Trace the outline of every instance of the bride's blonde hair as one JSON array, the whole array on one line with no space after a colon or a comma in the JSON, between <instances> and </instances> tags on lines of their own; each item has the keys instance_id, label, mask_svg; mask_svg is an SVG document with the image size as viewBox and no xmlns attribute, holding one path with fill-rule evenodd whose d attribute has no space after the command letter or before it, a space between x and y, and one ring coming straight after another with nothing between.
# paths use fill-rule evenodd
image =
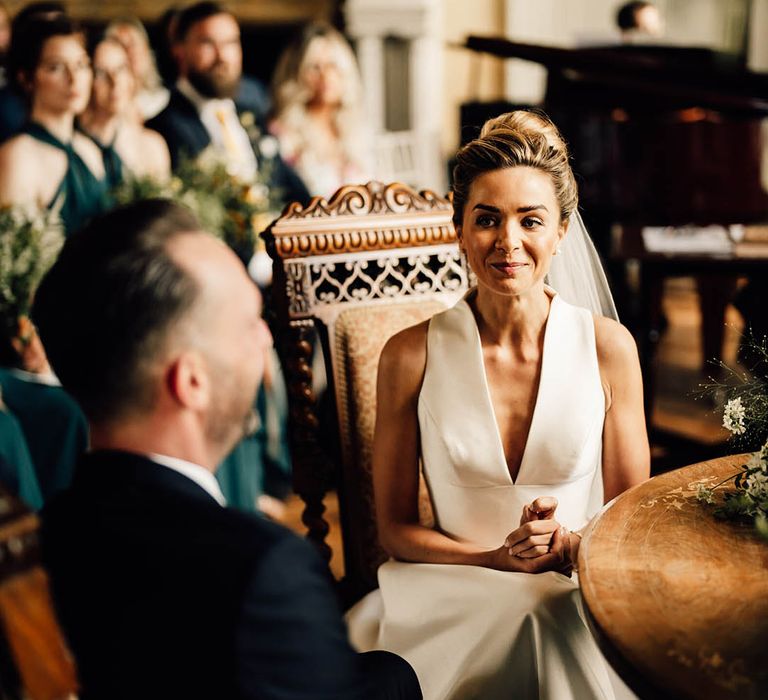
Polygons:
<instances>
[{"instance_id":1,"label":"bride's blonde hair","mask_svg":"<svg viewBox=\"0 0 768 700\"><path fill-rule=\"evenodd\" d=\"M566 144L554 123L543 113L523 110L519 110L501 115L486 122L478 137L459 150L453 173L453 219L455 227L462 224L465 207L472 183L481 175L490 171L521 166L536 168L550 175L553 183L562 221L566 221L578 207L578 190L569 161L569 153Z\"/></svg>"}]
</instances>

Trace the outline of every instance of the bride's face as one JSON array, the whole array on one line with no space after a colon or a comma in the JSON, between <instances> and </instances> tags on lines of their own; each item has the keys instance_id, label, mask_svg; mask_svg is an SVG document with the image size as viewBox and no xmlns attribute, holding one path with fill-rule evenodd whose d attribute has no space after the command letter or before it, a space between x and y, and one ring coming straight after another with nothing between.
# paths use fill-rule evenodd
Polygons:
<instances>
[{"instance_id":1,"label":"bride's face","mask_svg":"<svg viewBox=\"0 0 768 700\"><path fill-rule=\"evenodd\" d=\"M549 174L534 168L521 166L487 172L477 178L471 186L464 212L463 222L458 231L461 246L480 285L494 292L510 295L519 295L541 286L557 247L566 232L567 224L562 222L553 184Z\"/></svg>"}]
</instances>

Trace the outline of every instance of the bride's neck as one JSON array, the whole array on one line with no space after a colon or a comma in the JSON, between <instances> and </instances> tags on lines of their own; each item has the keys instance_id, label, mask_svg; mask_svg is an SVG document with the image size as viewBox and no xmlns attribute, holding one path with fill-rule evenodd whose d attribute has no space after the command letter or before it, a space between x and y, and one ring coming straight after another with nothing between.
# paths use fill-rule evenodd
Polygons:
<instances>
[{"instance_id":1,"label":"bride's neck","mask_svg":"<svg viewBox=\"0 0 768 700\"><path fill-rule=\"evenodd\" d=\"M517 296L500 295L479 289L469 302L477 320L478 329L484 344L502 345L520 347L533 343L538 345L548 317L551 299L544 290L532 290L529 294Z\"/></svg>"}]
</instances>

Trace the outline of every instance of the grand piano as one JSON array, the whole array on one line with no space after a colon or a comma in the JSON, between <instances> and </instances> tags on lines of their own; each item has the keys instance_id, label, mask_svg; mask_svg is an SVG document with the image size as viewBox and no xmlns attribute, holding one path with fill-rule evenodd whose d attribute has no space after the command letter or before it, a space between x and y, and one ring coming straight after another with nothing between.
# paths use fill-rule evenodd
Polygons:
<instances>
[{"instance_id":1,"label":"grand piano","mask_svg":"<svg viewBox=\"0 0 768 700\"><path fill-rule=\"evenodd\" d=\"M548 68L544 108L562 131L571 148L583 215L608 268L622 317L637 337L646 381L647 413L650 420L654 387L653 354L663 320L661 312L662 279L671 275L692 275L697 278L703 319L703 362L721 356L724 312L740 275L748 275L752 284L766 286L767 246L753 248L754 255L740 251L688 254L656 254L644 248L641 229L645 226L768 224L768 83L768 74L750 72L737 57L706 49L641 45L570 49L511 42L504 39L470 36L464 45L468 50L535 62ZM462 112L462 138L471 138L485 119L509 108L510 104L464 105ZM630 259L640 264L639 293L626 286L625 263Z\"/></svg>"}]
</instances>

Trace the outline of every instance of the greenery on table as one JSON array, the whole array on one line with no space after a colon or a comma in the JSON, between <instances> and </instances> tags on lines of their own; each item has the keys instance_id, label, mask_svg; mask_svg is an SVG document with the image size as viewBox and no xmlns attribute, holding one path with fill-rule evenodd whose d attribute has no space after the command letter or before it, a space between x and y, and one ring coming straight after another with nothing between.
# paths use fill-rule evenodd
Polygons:
<instances>
[{"instance_id":1,"label":"greenery on table","mask_svg":"<svg viewBox=\"0 0 768 700\"><path fill-rule=\"evenodd\" d=\"M735 372L722 365L728 373L729 382L723 383L713 383L704 388L713 391L725 391L729 398L723 412L723 425L731 434L731 438L737 446L753 449L760 445L738 472L712 487L699 484L697 496L700 501L715 505L715 516L730 520L753 521L759 534L768 540L768 373L768 337L760 340L752 339L748 343L751 355L757 358L754 371L750 373ZM735 490L724 491L722 499L718 499L715 492L727 483L733 483Z\"/></svg>"}]
</instances>

